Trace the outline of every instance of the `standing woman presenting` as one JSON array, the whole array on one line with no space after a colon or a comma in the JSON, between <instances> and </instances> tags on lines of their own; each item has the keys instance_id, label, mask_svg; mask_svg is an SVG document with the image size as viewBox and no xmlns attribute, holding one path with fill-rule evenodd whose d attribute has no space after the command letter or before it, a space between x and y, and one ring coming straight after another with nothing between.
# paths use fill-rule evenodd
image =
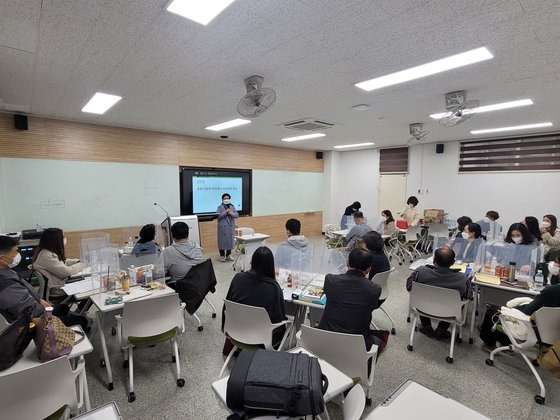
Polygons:
<instances>
[{"instance_id":1,"label":"standing woman presenting","mask_svg":"<svg viewBox=\"0 0 560 420\"><path fill-rule=\"evenodd\" d=\"M233 249L234 245L235 219L239 217L239 216L235 208L231 203L231 196L227 193L222 194L222 204L217 208L218 218L217 232L218 234L218 244L220 256L220 261L225 262L226 260L233 261L233 257L231 255L231 250Z\"/></svg>"},{"instance_id":2,"label":"standing woman presenting","mask_svg":"<svg viewBox=\"0 0 560 420\"><path fill-rule=\"evenodd\" d=\"M420 201L414 196L410 196L407 200L406 204L407 204L399 214L403 219L407 221L409 226L416 226L419 224L420 218L418 210L416 207Z\"/></svg>"}]
</instances>

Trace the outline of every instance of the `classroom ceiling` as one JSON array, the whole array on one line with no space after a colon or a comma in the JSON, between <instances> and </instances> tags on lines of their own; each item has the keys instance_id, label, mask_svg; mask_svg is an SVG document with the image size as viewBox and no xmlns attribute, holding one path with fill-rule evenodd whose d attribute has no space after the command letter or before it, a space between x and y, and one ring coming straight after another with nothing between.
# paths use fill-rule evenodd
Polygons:
<instances>
[{"instance_id":1,"label":"classroom ceiling","mask_svg":"<svg viewBox=\"0 0 560 420\"><path fill-rule=\"evenodd\" d=\"M22 110L34 115L215 138L225 134L234 140L316 150L329 150L336 145L375 141L375 147L404 145L409 137L408 123L424 121L424 129L432 130L426 141L435 142L474 138L470 130L552 121L554 126L547 130L556 131L560 125L560 1L554 0L280 0L237 0L206 27L166 11L168 0L0 0L0 111ZM485 45L496 58L421 79L369 92L354 87L355 83L456 54ZM444 93L462 89L468 90L469 99L478 99L484 105L531 97L533 106L475 115L462 125L448 128L429 118L428 114L444 110ZM247 125L216 133L205 130L206 126L237 118L236 104L245 93L243 79L254 74L264 75L264 86L276 89L277 101L271 109ZM325 131L326 137L289 143L279 139L299 134L278 125L309 116L338 125ZM121 95L123 99L102 116L80 112L95 91ZM351 109L355 104L369 104L365 112Z\"/></svg>"}]
</instances>

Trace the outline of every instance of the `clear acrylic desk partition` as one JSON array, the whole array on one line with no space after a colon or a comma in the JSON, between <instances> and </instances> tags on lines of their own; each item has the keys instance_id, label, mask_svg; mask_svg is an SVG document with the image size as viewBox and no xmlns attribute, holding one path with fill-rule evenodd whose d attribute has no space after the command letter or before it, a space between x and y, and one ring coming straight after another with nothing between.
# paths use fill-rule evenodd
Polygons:
<instances>
[{"instance_id":1,"label":"clear acrylic desk partition","mask_svg":"<svg viewBox=\"0 0 560 420\"><path fill-rule=\"evenodd\" d=\"M103 232L91 232L89 233L85 233L81 235L80 246L80 260L90 265L94 261L99 261L100 249L110 243L110 234ZM97 267L97 271L99 271L99 267Z\"/></svg>"},{"instance_id":2,"label":"clear acrylic desk partition","mask_svg":"<svg viewBox=\"0 0 560 420\"><path fill-rule=\"evenodd\" d=\"M120 268L127 271L131 280L131 284L132 286L140 284L142 285L154 281L164 282L165 272L163 262L163 256L160 252L161 255L153 254L136 255L126 254L121 255L120 260Z\"/></svg>"},{"instance_id":3,"label":"clear acrylic desk partition","mask_svg":"<svg viewBox=\"0 0 560 420\"><path fill-rule=\"evenodd\" d=\"M532 280L536 272L537 265L542 262L543 256L542 247L534 244L528 245L520 245L501 242L488 242L483 245L484 251L481 257L483 264L483 272L493 274L497 272L496 268L503 267L509 267L510 262L515 262L516 268L516 278L519 280Z\"/></svg>"},{"instance_id":4,"label":"clear acrylic desk partition","mask_svg":"<svg viewBox=\"0 0 560 420\"><path fill-rule=\"evenodd\" d=\"M107 244L102 246L100 250L99 259L98 263L92 260L92 277L94 273L99 275L100 279L100 292L111 291L121 288L120 280L117 279L117 275L120 271L118 245L116 244ZM93 267L99 267L98 271Z\"/></svg>"},{"instance_id":5,"label":"clear acrylic desk partition","mask_svg":"<svg viewBox=\"0 0 560 420\"><path fill-rule=\"evenodd\" d=\"M349 253L343 248L330 249L323 245L317 245L313 247L313 272L321 274L338 274L345 273L347 270L348 257Z\"/></svg>"},{"instance_id":6,"label":"clear acrylic desk partition","mask_svg":"<svg viewBox=\"0 0 560 420\"><path fill-rule=\"evenodd\" d=\"M501 225L496 221L492 221L488 223L489 227L489 229L486 235L486 239L489 241L503 241L504 236L503 235L503 229Z\"/></svg>"},{"instance_id":7,"label":"clear acrylic desk partition","mask_svg":"<svg viewBox=\"0 0 560 420\"><path fill-rule=\"evenodd\" d=\"M454 237L449 245L455 253L455 258L457 262L459 262L473 265L475 268L483 266L484 260L484 250L486 242L481 238L475 239L469 242L469 241L459 236L460 237Z\"/></svg>"}]
</instances>

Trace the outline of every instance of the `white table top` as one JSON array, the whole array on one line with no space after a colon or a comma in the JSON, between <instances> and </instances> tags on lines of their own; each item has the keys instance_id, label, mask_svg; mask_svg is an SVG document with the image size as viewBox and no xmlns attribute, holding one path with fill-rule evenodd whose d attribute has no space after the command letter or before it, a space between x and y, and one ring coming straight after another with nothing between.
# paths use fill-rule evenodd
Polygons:
<instances>
[{"instance_id":1,"label":"white table top","mask_svg":"<svg viewBox=\"0 0 560 420\"><path fill-rule=\"evenodd\" d=\"M476 276L471 283L477 286L486 287L503 290L510 292L517 293L524 295L536 296L541 292L537 290L524 289L519 287L517 287L502 284L498 285L476 280Z\"/></svg>"},{"instance_id":2,"label":"white table top","mask_svg":"<svg viewBox=\"0 0 560 420\"><path fill-rule=\"evenodd\" d=\"M270 235L259 233L255 233L253 234L249 234L238 236L234 236L234 238L240 242L245 242L262 241L266 239L270 238Z\"/></svg>"},{"instance_id":3,"label":"white table top","mask_svg":"<svg viewBox=\"0 0 560 420\"><path fill-rule=\"evenodd\" d=\"M69 277L70 279L74 279L91 276L91 267L87 266L89 267L86 267L81 271Z\"/></svg>"},{"instance_id":4,"label":"white table top","mask_svg":"<svg viewBox=\"0 0 560 420\"><path fill-rule=\"evenodd\" d=\"M352 378L348 376L327 362L318 358L322 373L328 378L329 383L328 388L324 396L325 403L329 401L346 390L353 386ZM211 387L225 406L226 404L226 393L229 376L228 376L214 382ZM296 353L300 351L314 357L314 355L302 347L297 347L288 351L291 353Z\"/></svg>"},{"instance_id":5,"label":"white table top","mask_svg":"<svg viewBox=\"0 0 560 420\"><path fill-rule=\"evenodd\" d=\"M29 345L18 362L6 370L0 372L0 376L3 376L29 369L42 363L37 356L37 349L33 340ZM74 346L71 352L68 356L69 359L77 358L93 351L93 347L87 336L84 333L84 339L79 343ZM73 330L83 332L82 328L78 325L71 327ZM76 334L76 340L81 339L81 335Z\"/></svg>"},{"instance_id":6,"label":"white table top","mask_svg":"<svg viewBox=\"0 0 560 420\"><path fill-rule=\"evenodd\" d=\"M372 411L364 420L400 420L410 418L417 420L445 420L449 419L458 420L490 420L489 418L455 401L425 387L409 379L398 388L383 402Z\"/></svg>"},{"instance_id":7,"label":"white table top","mask_svg":"<svg viewBox=\"0 0 560 420\"><path fill-rule=\"evenodd\" d=\"M110 402L78 416L72 419L79 420L118 420L122 419L118 407L115 402Z\"/></svg>"},{"instance_id":8,"label":"white table top","mask_svg":"<svg viewBox=\"0 0 560 420\"><path fill-rule=\"evenodd\" d=\"M350 229L343 229L345 230L341 230L330 232L334 235L339 236L345 236L349 233Z\"/></svg>"},{"instance_id":9,"label":"white table top","mask_svg":"<svg viewBox=\"0 0 560 420\"><path fill-rule=\"evenodd\" d=\"M286 279L291 270L284 269L280 269L277 276L277 280L281 287L283 292L284 300L287 302L292 302L299 305L319 308L324 309L325 305L292 299L292 291L297 290L301 291L308 286L317 286L324 287L325 274L319 273L314 273L300 272L300 283L297 289L295 288L288 288L286 285Z\"/></svg>"},{"instance_id":10,"label":"white table top","mask_svg":"<svg viewBox=\"0 0 560 420\"><path fill-rule=\"evenodd\" d=\"M94 294L90 296L90 298L95 306L102 312L109 312L123 308L125 301L149 299L157 297L176 293L174 290L167 286L161 290L149 290L142 288L139 286L130 287L130 295L123 296L123 303L106 305L105 302L106 298L111 297L116 297L115 291Z\"/></svg>"}]
</instances>

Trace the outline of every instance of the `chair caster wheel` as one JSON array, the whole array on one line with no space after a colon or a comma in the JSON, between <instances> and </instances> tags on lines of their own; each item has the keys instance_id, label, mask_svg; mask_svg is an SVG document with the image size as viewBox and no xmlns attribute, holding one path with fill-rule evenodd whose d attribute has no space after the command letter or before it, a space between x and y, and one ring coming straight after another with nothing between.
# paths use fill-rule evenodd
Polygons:
<instances>
[{"instance_id":1,"label":"chair caster wheel","mask_svg":"<svg viewBox=\"0 0 560 420\"><path fill-rule=\"evenodd\" d=\"M100 362L100 367L104 368L106 365L106 364L104 359L101 359Z\"/></svg>"},{"instance_id":2,"label":"chair caster wheel","mask_svg":"<svg viewBox=\"0 0 560 420\"><path fill-rule=\"evenodd\" d=\"M494 361L490 359L486 359L485 363L487 364L485 365L492 366L494 365Z\"/></svg>"},{"instance_id":3,"label":"chair caster wheel","mask_svg":"<svg viewBox=\"0 0 560 420\"><path fill-rule=\"evenodd\" d=\"M372 404L372 399L370 398L366 398L366 406L371 406Z\"/></svg>"},{"instance_id":4,"label":"chair caster wheel","mask_svg":"<svg viewBox=\"0 0 560 420\"><path fill-rule=\"evenodd\" d=\"M473 344L474 341L473 338L469 338L469 342L468 340L469 344Z\"/></svg>"},{"instance_id":5,"label":"chair caster wheel","mask_svg":"<svg viewBox=\"0 0 560 420\"><path fill-rule=\"evenodd\" d=\"M406 322L409 323L410 323L410 317L407 317L407 318Z\"/></svg>"},{"instance_id":6,"label":"chair caster wheel","mask_svg":"<svg viewBox=\"0 0 560 420\"><path fill-rule=\"evenodd\" d=\"M463 338L457 337L456 340L457 343L460 344L461 344L463 340L461 339Z\"/></svg>"},{"instance_id":7,"label":"chair caster wheel","mask_svg":"<svg viewBox=\"0 0 560 420\"><path fill-rule=\"evenodd\" d=\"M545 401L545 397L543 397L539 395L535 395L534 398L535 402L540 405L544 405Z\"/></svg>"},{"instance_id":8,"label":"chair caster wheel","mask_svg":"<svg viewBox=\"0 0 560 420\"><path fill-rule=\"evenodd\" d=\"M172 356L172 363L176 363L176 356Z\"/></svg>"},{"instance_id":9,"label":"chair caster wheel","mask_svg":"<svg viewBox=\"0 0 560 420\"><path fill-rule=\"evenodd\" d=\"M535 359L531 361L533 365L533 366L538 367L539 365L538 361L539 360Z\"/></svg>"},{"instance_id":10,"label":"chair caster wheel","mask_svg":"<svg viewBox=\"0 0 560 420\"><path fill-rule=\"evenodd\" d=\"M110 391L112 391L114 388L113 382L111 382L107 384L107 389Z\"/></svg>"},{"instance_id":11,"label":"chair caster wheel","mask_svg":"<svg viewBox=\"0 0 560 420\"><path fill-rule=\"evenodd\" d=\"M114 336L115 336L117 332L115 327L112 327L111 331L111 335Z\"/></svg>"},{"instance_id":12,"label":"chair caster wheel","mask_svg":"<svg viewBox=\"0 0 560 420\"><path fill-rule=\"evenodd\" d=\"M203 331L204 327L203 326L199 326L198 329L199 332Z\"/></svg>"},{"instance_id":13,"label":"chair caster wheel","mask_svg":"<svg viewBox=\"0 0 560 420\"><path fill-rule=\"evenodd\" d=\"M135 401L136 397L135 398L135 394L136 393L133 392L129 393L128 398L128 402L131 403Z\"/></svg>"},{"instance_id":14,"label":"chair caster wheel","mask_svg":"<svg viewBox=\"0 0 560 420\"><path fill-rule=\"evenodd\" d=\"M399 262L399 265L402 266L402 262Z\"/></svg>"},{"instance_id":15,"label":"chair caster wheel","mask_svg":"<svg viewBox=\"0 0 560 420\"><path fill-rule=\"evenodd\" d=\"M124 360L123 363L123 369L128 369L129 367L129 360Z\"/></svg>"},{"instance_id":16,"label":"chair caster wheel","mask_svg":"<svg viewBox=\"0 0 560 420\"><path fill-rule=\"evenodd\" d=\"M216 318L217 316L217 314L216 313L212 313L212 318Z\"/></svg>"},{"instance_id":17,"label":"chair caster wheel","mask_svg":"<svg viewBox=\"0 0 560 420\"><path fill-rule=\"evenodd\" d=\"M411 344L407 345L407 350L409 351L413 351L413 345L409 345Z\"/></svg>"},{"instance_id":18,"label":"chair caster wheel","mask_svg":"<svg viewBox=\"0 0 560 420\"><path fill-rule=\"evenodd\" d=\"M446 362L450 364L454 363L453 362L453 358L452 358L448 356L447 358L446 356Z\"/></svg>"},{"instance_id":19,"label":"chair caster wheel","mask_svg":"<svg viewBox=\"0 0 560 420\"><path fill-rule=\"evenodd\" d=\"M410 263L413 263L413 260L411 258Z\"/></svg>"},{"instance_id":20,"label":"chair caster wheel","mask_svg":"<svg viewBox=\"0 0 560 420\"><path fill-rule=\"evenodd\" d=\"M394 335L396 334L396 332L395 328L392 328L391 330L391 334Z\"/></svg>"},{"instance_id":21,"label":"chair caster wheel","mask_svg":"<svg viewBox=\"0 0 560 420\"><path fill-rule=\"evenodd\" d=\"M185 380L181 378L182 379L178 379L177 382L177 386L180 387L184 387L185 383Z\"/></svg>"}]
</instances>

